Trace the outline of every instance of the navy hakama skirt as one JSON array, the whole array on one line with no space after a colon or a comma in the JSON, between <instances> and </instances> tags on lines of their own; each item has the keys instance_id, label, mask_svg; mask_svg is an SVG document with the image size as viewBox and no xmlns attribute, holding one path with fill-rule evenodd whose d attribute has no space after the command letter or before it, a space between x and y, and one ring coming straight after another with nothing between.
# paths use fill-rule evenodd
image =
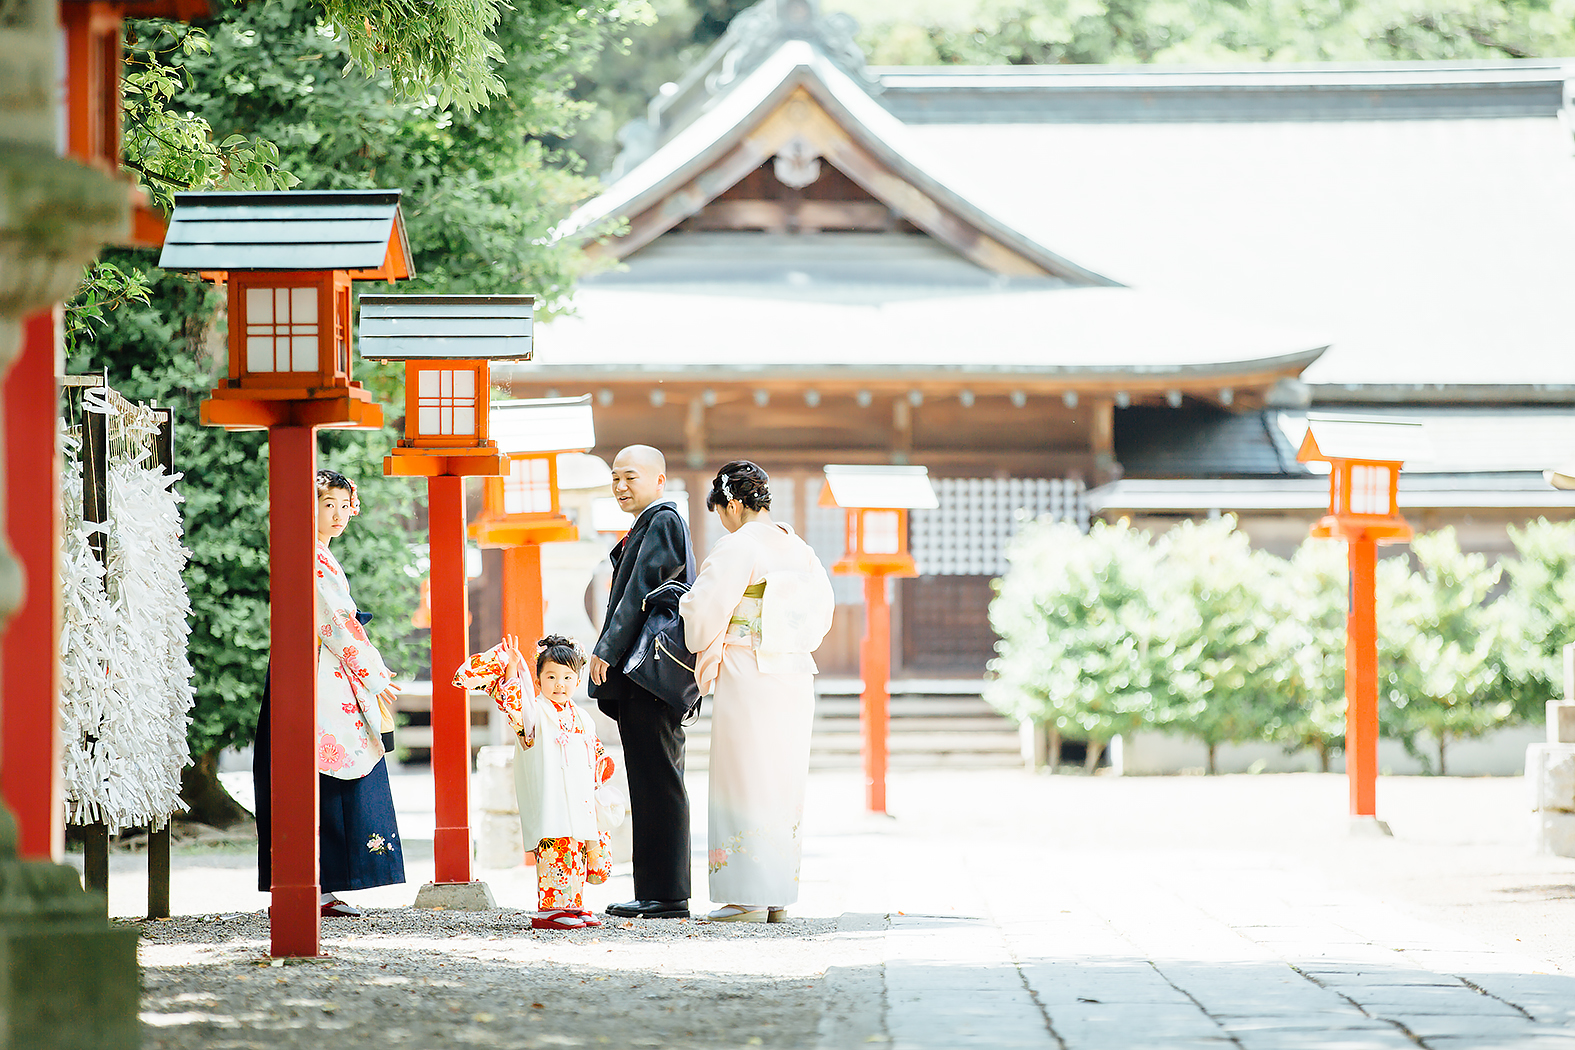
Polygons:
<instances>
[{"instance_id":1,"label":"navy hakama skirt","mask_svg":"<svg viewBox=\"0 0 1575 1050\"><path fill-rule=\"evenodd\" d=\"M398 832L386 762L380 760L370 773L358 779L345 780L319 773L319 878L321 892L363 889L405 882L402 845ZM259 891L268 892L272 889L271 846L271 728L269 724L270 688L265 681L254 750L253 774L258 837Z\"/></svg>"}]
</instances>

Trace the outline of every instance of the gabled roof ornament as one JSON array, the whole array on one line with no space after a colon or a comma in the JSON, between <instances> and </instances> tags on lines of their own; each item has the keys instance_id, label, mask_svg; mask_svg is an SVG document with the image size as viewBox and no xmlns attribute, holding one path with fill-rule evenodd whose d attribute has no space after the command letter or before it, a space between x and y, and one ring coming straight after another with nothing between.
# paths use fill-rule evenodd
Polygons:
<instances>
[{"instance_id":1,"label":"gabled roof ornament","mask_svg":"<svg viewBox=\"0 0 1575 1050\"><path fill-rule=\"evenodd\" d=\"M635 167L667 139L701 112L706 103L758 68L786 41L807 41L874 96L882 91L879 79L867 72L865 56L856 41L858 22L848 13L822 14L819 0L761 0L737 15L704 57L675 85L667 85L648 105L647 116L624 125L617 136L623 147L610 174L614 180Z\"/></svg>"},{"instance_id":2,"label":"gabled roof ornament","mask_svg":"<svg viewBox=\"0 0 1575 1050\"><path fill-rule=\"evenodd\" d=\"M710 91L725 89L728 84L754 70L782 43L789 40L803 40L815 45L842 69L874 90L878 90L878 81L865 70L865 56L856 41L859 25L851 15L844 13L822 14L819 0L760 0L736 16L696 70L704 79ZM683 94L684 83L680 85L679 97Z\"/></svg>"}]
</instances>

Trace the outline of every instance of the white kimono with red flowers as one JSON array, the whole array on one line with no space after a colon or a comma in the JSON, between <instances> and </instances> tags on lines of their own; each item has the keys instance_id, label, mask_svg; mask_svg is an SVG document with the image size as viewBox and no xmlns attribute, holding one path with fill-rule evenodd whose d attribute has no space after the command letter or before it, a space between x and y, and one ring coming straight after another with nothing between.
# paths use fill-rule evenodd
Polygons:
<instances>
[{"instance_id":1,"label":"white kimono with red flowers","mask_svg":"<svg viewBox=\"0 0 1575 1050\"><path fill-rule=\"evenodd\" d=\"M316 546L316 624L318 640L317 697L317 769L324 774L343 780L358 779L371 772L384 754L379 732L381 722L377 695L387 689L394 678L356 618L356 608L343 570L325 543Z\"/></svg>"}]
</instances>

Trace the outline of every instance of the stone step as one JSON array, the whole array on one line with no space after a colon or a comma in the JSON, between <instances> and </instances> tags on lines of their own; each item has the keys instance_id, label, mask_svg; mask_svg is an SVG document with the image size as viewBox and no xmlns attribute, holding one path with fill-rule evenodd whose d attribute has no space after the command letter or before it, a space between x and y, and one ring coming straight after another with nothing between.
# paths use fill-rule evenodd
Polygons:
<instances>
[{"instance_id":1,"label":"stone step","mask_svg":"<svg viewBox=\"0 0 1575 1050\"><path fill-rule=\"evenodd\" d=\"M942 732L965 735L971 734L1010 733L1015 740L1017 731L1013 724L997 715L987 716L944 717L918 717L892 718L888 724L893 735L914 732ZM813 732L817 739L820 735L845 733L857 736L861 730L858 717L840 717L832 718L816 717L813 726ZM685 728L690 739L697 735L709 735L711 722L707 717Z\"/></svg>"},{"instance_id":2,"label":"stone step","mask_svg":"<svg viewBox=\"0 0 1575 1050\"><path fill-rule=\"evenodd\" d=\"M942 729L923 732L892 732L888 740L888 750L916 752L931 750L938 752L1008 752L1015 755L1019 753L1019 739L1016 732L970 733L952 733ZM858 751L862 747L861 736L857 731L842 733L814 733L811 743L811 751ZM710 750L710 733L697 733L686 731L686 751Z\"/></svg>"},{"instance_id":3,"label":"stone step","mask_svg":"<svg viewBox=\"0 0 1575 1050\"><path fill-rule=\"evenodd\" d=\"M888 768L895 771L919 771L938 768L957 769L1021 768L1022 762L1019 753L989 752L971 752L917 753L894 753L888 756ZM862 768L862 756L857 753L834 753L812 752L809 768L813 770L853 770Z\"/></svg>"},{"instance_id":4,"label":"stone step","mask_svg":"<svg viewBox=\"0 0 1575 1050\"><path fill-rule=\"evenodd\" d=\"M1015 724L994 710L979 696L979 681L924 680L892 683L888 708L890 720L889 759L891 769L958 768L1011 768L1021 764L1019 735ZM818 679L810 762L811 769L857 769L863 764L860 725L862 683L855 679L823 679ZM706 705L697 721L687 728L687 767L698 770L709 768L710 708Z\"/></svg>"},{"instance_id":5,"label":"stone step","mask_svg":"<svg viewBox=\"0 0 1575 1050\"><path fill-rule=\"evenodd\" d=\"M946 696L899 696L889 699L888 710L892 718L912 716L974 716L1000 718L999 713L980 697ZM815 710L818 717L839 717L858 718L862 705L858 696L820 696L817 701Z\"/></svg>"}]
</instances>

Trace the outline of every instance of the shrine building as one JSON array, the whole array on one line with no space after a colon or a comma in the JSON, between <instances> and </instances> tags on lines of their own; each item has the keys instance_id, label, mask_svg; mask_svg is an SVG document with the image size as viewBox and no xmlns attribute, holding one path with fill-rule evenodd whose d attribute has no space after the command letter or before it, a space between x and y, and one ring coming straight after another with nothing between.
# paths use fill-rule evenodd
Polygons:
<instances>
[{"instance_id":1,"label":"shrine building","mask_svg":"<svg viewBox=\"0 0 1575 1050\"><path fill-rule=\"evenodd\" d=\"M774 514L806 535L829 565L842 553L842 512L818 506L826 463L921 464L935 477L940 509L912 512L909 538L922 575L895 584L894 675L979 676L994 647L986 612L1009 540L1026 516L1126 517L1161 528L1178 519L1235 512L1256 544L1289 554L1326 502L1326 481L1295 461L1308 410L1423 421L1433 450L1401 476L1400 503L1420 531L1455 524L1467 549L1507 551L1505 526L1541 515L1569 517L1569 498L1544 484L1540 471L1575 455L1575 328L1567 314L1575 267L1575 144L1570 81L1558 62L1263 66L1210 70L1147 66L868 68L853 41L852 21L800 0L765 0L740 16L696 68L651 101L648 118L624 130L625 148L601 195L579 207L559 234L584 239L607 268L582 282L570 315L539 326L534 361L499 368L517 398L593 395L599 457L635 442L659 446L686 492L699 555L721 531L702 506L711 476L728 459L753 458L773 476ZM824 671L854 673L860 621L857 581L839 581L839 622L820 657Z\"/></svg>"}]
</instances>

